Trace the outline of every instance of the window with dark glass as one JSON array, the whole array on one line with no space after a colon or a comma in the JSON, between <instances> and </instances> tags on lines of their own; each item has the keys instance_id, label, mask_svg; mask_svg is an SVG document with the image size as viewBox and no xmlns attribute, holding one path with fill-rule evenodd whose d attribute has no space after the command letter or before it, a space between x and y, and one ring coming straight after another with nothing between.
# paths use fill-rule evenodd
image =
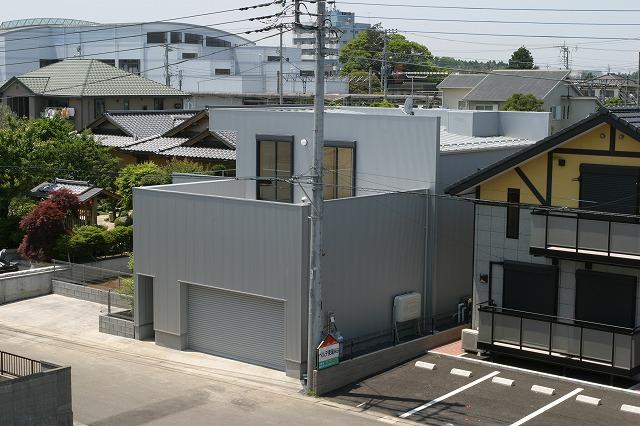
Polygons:
<instances>
[{"instance_id":1,"label":"window with dark glass","mask_svg":"<svg viewBox=\"0 0 640 426\"><path fill-rule=\"evenodd\" d=\"M94 118L97 118L103 115L106 110L105 103L105 99L101 98L97 98L95 99L94 100Z\"/></svg>"},{"instance_id":2,"label":"window with dark glass","mask_svg":"<svg viewBox=\"0 0 640 426\"><path fill-rule=\"evenodd\" d=\"M127 97L127 99L123 99L123 110L130 110L130 101Z\"/></svg>"},{"instance_id":3,"label":"window with dark glass","mask_svg":"<svg viewBox=\"0 0 640 426\"><path fill-rule=\"evenodd\" d=\"M170 32L170 42L173 44L178 44L182 43L182 33L180 32Z\"/></svg>"},{"instance_id":4,"label":"window with dark glass","mask_svg":"<svg viewBox=\"0 0 640 426\"><path fill-rule=\"evenodd\" d=\"M202 45L203 41L203 36L199 34L188 33L184 33L184 43L187 44L197 44Z\"/></svg>"},{"instance_id":5,"label":"window with dark glass","mask_svg":"<svg viewBox=\"0 0 640 426\"><path fill-rule=\"evenodd\" d=\"M229 47L231 46L231 42L215 37L213 37L207 36L205 42L207 47Z\"/></svg>"},{"instance_id":6,"label":"window with dark glass","mask_svg":"<svg viewBox=\"0 0 640 426\"><path fill-rule=\"evenodd\" d=\"M257 141L258 165L257 199L262 200L285 202L293 202L293 185L282 180L288 179L292 177L293 157L293 139L283 138L278 140L273 140L265 139Z\"/></svg>"},{"instance_id":7,"label":"window with dark glass","mask_svg":"<svg viewBox=\"0 0 640 426\"><path fill-rule=\"evenodd\" d=\"M127 72L134 74L139 74L140 72L140 60L138 59L120 59L118 63L119 68Z\"/></svg>"},{"instance_id":8,"label":"window with dark glass","mask_svg":"<svg viewBox=\"0 0 640 426\"><path fill-rule=\"evenodd\" d=\"M194 59L198 57L198 54L194 52L183 52L182 55L182 59Z\"/></svg>"},{"instance_id":9,"label":"window with dark glass","mask_svg":"<svg viewBox=\"0 0 640 426\"><path fill-rule=\"evenodd\" d=\"M355 191L354 179L355 173L354 167L355 157L354 158L355 151L352 144L339 144L347 146L331 146L331 142L327 142L324 148L323 169L323 198L326 200L350 197L354 195Z\"/></svg>"},{"instance_id":10,"label":"window with dark glass","mask_svg":"<svg viewBox=\"0 0 640 426\"><path fill-rule=\"evenodd\" d=\"M313 77L315 74L316 73L312 70L300 70L300 76L303 77Z\"/></svg>"},{"instance_id":11,"label":"window with dark glass","mask_svg":"<svg viewBox=\"0 0 640 426\"><path fill-rule=\"evenodd\" d=\"M164 110L164 99L162 98L154 98L154 110Z\"/></svg>"},{"instance_id":12,"label":"window with dark glass","mask_svg":"<svg viewBox=\"0 0 640 426\"><path fill-rule=\"evenodd\" d=\"M167 33L165 32L148 32L147 35L147 43L151 44L158 43L166 43L167 41Z\"/></svg>"},{"instance_id":13,"label":"window with dark glass","mask_svg":"<svg viewBox=\"0 0 640 426\"><path fill-rule=\"evenodd\" d=\"M231 74L231 70L227 68L216 68L215 71L215 75L229 75Z\"/></svg>"},{"instance_id":14,"label":"window with dark glass","mask_svg":"<svg viewBox=\"0 0 640 426\"><path fill-rule=\"evenodd\" d=\"M40 66L41 68L46 66L54 64L61 61L60 59L40 59Z\"/></svg>"},{"instance_id":15,"label":"window with dark glass","mask_svg":"<svg viewBox=\"0 0 640 426\"><path fill-rule=\"evenodd\" d=\"M515 188L508 188L507 195L507 202L510 204L515 204L515 206L508 205L507 209L506 230L506 237L512 239L518 239L519 237L520 207L518 206L520 202L520 190Z\"/></svg>"}]
</instances>

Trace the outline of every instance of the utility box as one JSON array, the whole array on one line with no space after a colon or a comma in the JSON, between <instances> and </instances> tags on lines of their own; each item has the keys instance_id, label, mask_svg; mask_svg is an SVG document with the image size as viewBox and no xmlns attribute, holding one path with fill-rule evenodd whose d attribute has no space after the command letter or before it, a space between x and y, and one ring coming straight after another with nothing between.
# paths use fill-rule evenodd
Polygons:
<instances>
[{"instance_id":1,"label":"utility box","mask_svg":"<svg viewBox=\"0 0 640 426\"><path fill-rule=\"evenodd\" d=\"M462 349L467 352L471 352L478 353L477 341L478 343L478 331L473 329L462 329Z\"/></svg>"},{"instance_id":2,"label":"utility box","mask_svg":"<svg viewBox=\"0 0 640 426\"><path fill-rule=\"evenodd\" d=\"M421 318L421 293L414 292L396 296L395 296L393 305L394 315L394 319L396 323L407 322L407 321L418 320Z\"/></svg>"}]
</instances>

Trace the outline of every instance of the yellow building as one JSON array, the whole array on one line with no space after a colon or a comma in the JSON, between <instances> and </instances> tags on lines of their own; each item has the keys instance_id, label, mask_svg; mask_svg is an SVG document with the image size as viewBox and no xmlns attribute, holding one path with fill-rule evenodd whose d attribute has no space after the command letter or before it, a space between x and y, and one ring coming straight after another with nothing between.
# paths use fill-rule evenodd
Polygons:
<instances>
[{"instance_id":1,"label":"yellow building","mask_svg":"<svg viewBox=\"0 0 640 426\"><path fill-rule=\"evenodd\" d=\"M626 376L640 372L640 304L638 298L638 280L640 273L640 109L603 110L449 187L447 193L474 199L475 209L474 271L473 282L475 310L473 324L478 333L478 347L483 350L545 360L570 366Z\"/></svg>"}]
</instances>

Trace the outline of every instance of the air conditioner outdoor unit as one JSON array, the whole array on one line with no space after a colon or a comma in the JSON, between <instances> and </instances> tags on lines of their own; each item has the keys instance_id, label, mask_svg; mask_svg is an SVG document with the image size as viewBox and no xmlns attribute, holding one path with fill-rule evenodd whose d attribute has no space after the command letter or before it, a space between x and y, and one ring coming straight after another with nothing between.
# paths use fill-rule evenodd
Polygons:
<instances>
[{"instance_id":1,"label":"air conditioner outdoor unit","mask_svg":"<svg viewBox=\"0 0 640 426\"><path fill-rule=\"evenodd\" d=\"M394 320L396 323L409 321L413 320L417 320L421 318L421 293L413 292L395 296L394 301Z\"/></svg>"}]
</instances>

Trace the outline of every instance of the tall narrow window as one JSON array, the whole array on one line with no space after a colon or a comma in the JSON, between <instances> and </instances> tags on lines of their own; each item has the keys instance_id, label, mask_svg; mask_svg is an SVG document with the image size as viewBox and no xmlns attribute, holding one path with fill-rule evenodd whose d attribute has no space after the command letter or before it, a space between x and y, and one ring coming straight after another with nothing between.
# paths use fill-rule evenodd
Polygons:
<instances>
[{"instance_id":1,"label":"tall narrow window","mask_svg":"<svg viewBox=\"0 0 640 426\"><path fill-rule=\"evenodd\" d=\"M284 138L277 140L271 139L257 140L258 166L258 177L267 179L258 179L257 186L257 198L263 200L285 202L293 202L293 185L283 180L288 179L292 176L293 161L293 141L288 138Z\"/></svg>"},{"instance_id":2,"label":"tall narrow window","mask_svg":"<svg viewBox=\"0 0 640 426\"><path fill-rule=\"evenodd\" d=\"M520 190L513 188L508 188L507 197L507 203L516 205L507 207L506 232L506 237L512 239L519 239L519 229L520 209L518 205L520 202Z\"/></svg>"},{"instance_id":3,"label":"tall narrow window","mask_svg":"<svg viewBox=\"0 0 640 426\"><path fill-rule=\"evenodd\" d=\"M154 110L164 110L164 99L162 98L155 98L153 99L154 103Z\"/></svg>"},{"instance_id":4,"label":"tall narrow window","mask_svg":"<svg viewBox=\"0 0 640 426\"><path fill-rule=\"evenodd\" d=\"M325 200L350 197L354 195L355 191L354 184L354 172L355 152L353 142L349 143L335 143L337 146L331 146L332 142L327 142L328 146L324 146L323 173L323 197Z\"/></svg>"},{"instance_id":5,"label":"tall narrow window","mask_svg":"<svg viewBox=\"0 0 640 426\"><path fill-rule=\"evenodd\" d=\"M94 118L97 118L103 115L106 109L105 104L105 99L101 98L97 98L95 99L94 100Z\"/></svg>"}]
</instances>

